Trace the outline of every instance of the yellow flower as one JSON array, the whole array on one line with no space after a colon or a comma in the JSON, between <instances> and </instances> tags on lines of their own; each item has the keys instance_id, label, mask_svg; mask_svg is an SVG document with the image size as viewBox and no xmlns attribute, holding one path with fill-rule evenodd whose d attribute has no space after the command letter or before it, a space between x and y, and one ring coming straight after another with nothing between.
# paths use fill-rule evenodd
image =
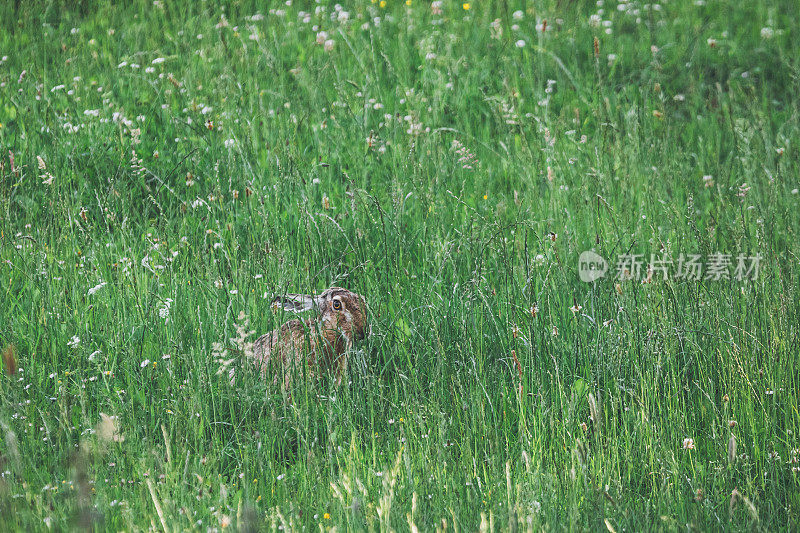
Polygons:
<instances>
[{"instance_id":1,"label":"yellow flower","mask_svg":"<svg viewBox=\"0 0 800 533\"><path fill-rule=\"evenodd\" d=\"M484 200L487 200L488 199L488 195L485 194L483 197Z\"/></svg>"},{"instance_id":2,"label":"yellow flower","mask_svg":"<svg viewBox=\"0 0 800 533\"><path fill-rule=\"evenodd\" d=\"M462 4L462 8L466 11L467 11L471 8L471 4L467 2L466 2Z\"/></svg>"},{"instance_id":3,"label":"yellow flower","mask_svg":"<svg viewBox=\"0 0 800 533\"><path fill-rule=\"evenodd\" d=\"M325 520L329 520L330 518L330 514L326 512L323 516Z\"/></svg>"},{"instance_id":4,"label":"yellow flower","mask_svg":"<svg viewBox=\"0 0 800 533\"><path fill-rule=\"evenodd\" d=\"M379 4L379 5L381 8L385 8L386 6L386 0L381 0Z\"/></svg>"},{"instance_id":5,"label":"yellow flower","mask_svg":"<svg viewBox=\"0 0 800 533\"><path fill-rule=\"evenodd\" d=\"M408 6L411 6L412 4L412 0L406 0L405 4Z\"/></svg>"}]
</instances>

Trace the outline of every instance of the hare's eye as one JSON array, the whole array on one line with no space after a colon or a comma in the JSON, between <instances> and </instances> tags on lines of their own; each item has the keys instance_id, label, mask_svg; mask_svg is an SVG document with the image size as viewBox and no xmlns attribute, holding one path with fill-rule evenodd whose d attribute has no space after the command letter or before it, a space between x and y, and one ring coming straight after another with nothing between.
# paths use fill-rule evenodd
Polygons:
<instances>
[{"instance_id":1,"label":"hare's eye","mask_svg":"<svg viewBox=\"0 0 800 533\"><path fill-rule=\"evenodd\" d=\"M333 308L336 310L340 310L342 306L340 301L338 300L333 300Z\"/></svg>"}]
</instances>

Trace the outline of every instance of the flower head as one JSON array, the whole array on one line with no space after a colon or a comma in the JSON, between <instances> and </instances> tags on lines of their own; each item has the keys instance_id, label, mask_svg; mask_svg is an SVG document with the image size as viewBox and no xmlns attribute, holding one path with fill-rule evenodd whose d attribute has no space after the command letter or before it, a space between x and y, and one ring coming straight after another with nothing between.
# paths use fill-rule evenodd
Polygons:
<instances>
[{"instance_id":1,"label":"flower head","mask_svg":"<svg viewBox=\"0 0 800 533\"><path fill-rule=\"evenodd\" d=\"M93 287L88 290L88 294L89 296L93 295L101 289L107 284L106 282L102 282L97 285Z\"/></svg>"}]
</instances>

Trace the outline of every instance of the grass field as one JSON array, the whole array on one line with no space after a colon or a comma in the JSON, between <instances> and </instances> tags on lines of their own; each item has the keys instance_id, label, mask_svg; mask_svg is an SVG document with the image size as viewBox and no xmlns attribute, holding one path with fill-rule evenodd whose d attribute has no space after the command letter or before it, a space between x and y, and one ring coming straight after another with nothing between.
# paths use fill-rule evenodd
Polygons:
<instances>
[{"instance_id":1,"label":"grass field","mask_svg":"<svg viewBox=\"0 0 800 533\"><path fill-rule=\"evenodd\" d=\"M101 2L3 2L0 9L0 337L6 371L0 377L0 530L329 530L794 530L800 513L800 286L800 55L800 33L795 0L629 2L519 1L331 3L179 2L147 0L114 7ZM292 317L269 308L272 298L288 291L318 293L335 284L362 293L369 301L372 335L353 352L344 386L325 376L295 380L288 395L242 358L242 346ZM606 259L608 272L594 283L581 282L578 257L589 249ZM701 275L682 275L692 255Z\"/></svg>"}]
</instances>

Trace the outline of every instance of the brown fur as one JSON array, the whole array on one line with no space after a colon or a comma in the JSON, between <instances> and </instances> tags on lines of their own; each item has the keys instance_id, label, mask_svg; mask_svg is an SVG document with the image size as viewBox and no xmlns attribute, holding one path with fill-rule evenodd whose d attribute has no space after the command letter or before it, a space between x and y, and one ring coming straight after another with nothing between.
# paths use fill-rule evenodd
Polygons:
<instances>
[{"instance_id":1,"label":"brown fur","mask_svg":"<svg viewBox=\"0 0 800 533\"><path fill-rule=\"evenodd\" d=\"M332 373L339 385L347 367L347 353L352 347L354 341L364 339L368 333L366 322L366 303L362 296L338 287L332 287L316 297L308 295L289 295L275 299L272 304L296 311L310 310L310 301L319 312L319 316L301 321L297 319L286 322L279 328L258 338L254 344L254 361L265 374L275 373L273 382L278 382L279 375L283 374L283 385L289 387L292 372L315 374L319 372ZM335 309L335 305L340 305L340 309Z\"/></svg>"}]
</instances>

